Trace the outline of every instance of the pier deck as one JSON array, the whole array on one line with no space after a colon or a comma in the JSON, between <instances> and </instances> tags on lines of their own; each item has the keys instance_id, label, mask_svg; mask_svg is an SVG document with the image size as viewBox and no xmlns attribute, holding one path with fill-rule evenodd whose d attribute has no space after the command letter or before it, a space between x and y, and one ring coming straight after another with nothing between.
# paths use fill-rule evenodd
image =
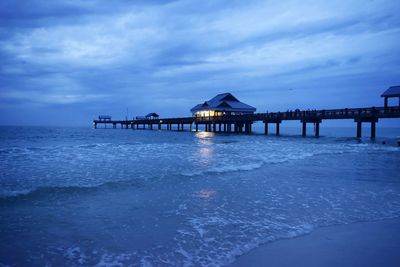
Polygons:
<instances>
[{"instance_id":1,"label":"pier deck","mask_svg":"<svg viewBox=\"0 0 400 267\"><path fill-rule=\"evenodd\" d=\"M265 125L265 134L268 134L268 125L272 123L276 125L276 135L280 135L280 124L283 121L296 120L302 122L302 135L306 137L307 123L311 123L315 125L315 136L319 136L320 123L324 120L330 120L353 119L357 126L357 136L359 139L362 135L362 123L371 123L371 138L375 138L376 134L376 124L380 118L400 118L400 106L396 107L380 107L320 110L300 110L281 112L277 112L259 113L243 115L227 115L208 117L191 117L171 118L149 119L119 120L101 119L92 121L95 129L100 123L105 126L110 125L115 129L119 124L121 128L144 129L156 129L160 130L164 127L167 130L174 130L183 131L186 125L189 130L199 131L199 125L204 126L204 131L211 132L246 133L248 134L252 132L252 123L262 121Z\"/></svg>"}]
</instances>

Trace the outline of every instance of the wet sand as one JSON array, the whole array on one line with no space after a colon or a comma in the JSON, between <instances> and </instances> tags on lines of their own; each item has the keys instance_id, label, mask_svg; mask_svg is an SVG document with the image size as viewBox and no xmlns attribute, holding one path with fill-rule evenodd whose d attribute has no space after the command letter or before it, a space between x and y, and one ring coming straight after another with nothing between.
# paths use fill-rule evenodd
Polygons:
<instances>
[{"instance_id":1,"label":"wet sand","mask_svg":"<svg viewBox=\"0 0 400 267\"><path fill-rule=\"evenodd\" d=\"M248 267L255 266L299 266L316 267L327 266L331 267L336 266L377 266L396 267L400 266L400 219L392 219L383 221L355 223L347 225L333 226L316 229L310 234L291 239L285 239L263 245L239 257L234 263L229 266L233 267L244 266Z\"/></svg>"}]
</instances>

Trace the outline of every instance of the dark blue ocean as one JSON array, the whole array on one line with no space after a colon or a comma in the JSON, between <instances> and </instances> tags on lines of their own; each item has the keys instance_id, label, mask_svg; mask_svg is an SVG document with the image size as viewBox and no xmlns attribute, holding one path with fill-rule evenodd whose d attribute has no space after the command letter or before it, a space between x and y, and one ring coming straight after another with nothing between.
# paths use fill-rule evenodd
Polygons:
<instances>
[{"instance_id":1,"label":"dark blue ocean","mask_svg":"<svg viewBox=\"0 0 400 267\"><path fill-rule=\"evenodd\" d=\"M381 129L377 140L373 142L366 138L360 140L354 139L355 129L336 128L324 129L320 138L298 136L300 129L293 130L281 129L283 136L217 134L201 132L151 131L123 129L58 128L54 127L0 127L0 266L213 266L228 265L241 255L262 244L306 234L319 227L365 221L375 221L400 216L400 148L397 144L400 134L400 129Z\"/></svg>"}]
</instances>

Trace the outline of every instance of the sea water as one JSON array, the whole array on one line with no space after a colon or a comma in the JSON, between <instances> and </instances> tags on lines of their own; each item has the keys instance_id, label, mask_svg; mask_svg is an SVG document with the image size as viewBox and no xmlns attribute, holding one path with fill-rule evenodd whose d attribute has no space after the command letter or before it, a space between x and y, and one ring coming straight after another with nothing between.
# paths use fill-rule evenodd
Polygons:
<instances>
[{"instance_id":1,"label":"sea water","mask_svg":"<svg viewBox=\"0 0 400 267\"><path fill-rule=\"evenodd\" d=\"M396 133L389 133L374 142L367 139L359 140L351 137L325 136L319 138L284 135L279 137L259 134L244 135L147 130L36 127L0 127L0 265L25 266L218 266L234 262L237 257L264 243L305 234L323 226L400 217L400 149L397 145ZM352 136L353 132L343 135Z\"/></svg>"}]
</instances>

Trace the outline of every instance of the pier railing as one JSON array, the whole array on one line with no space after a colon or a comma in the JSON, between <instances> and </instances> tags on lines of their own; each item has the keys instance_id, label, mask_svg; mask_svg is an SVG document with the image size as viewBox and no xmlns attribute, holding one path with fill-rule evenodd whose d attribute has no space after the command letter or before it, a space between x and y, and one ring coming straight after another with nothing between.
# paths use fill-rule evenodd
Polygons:
<instances>
[{"instance_id":1,"label":"pier railing","mask_svg":"<svg viewBox=\"0 0 400 267\"><path fill-rule=\"evenodd\" d=\"M373 107L369 108L352 108L338 109L316 110L289 110L285 112L271 112L251 114L235 115L228 115L205 117L195 117L195 122L201 123L206 122L245 121L263 121L290 120L298 120L317 119L321 120L325 119L348 119L369 118L373 117L378 118L396 118L400 117L400 107L390 107L386 108L382 107Z\"/></svg>"}]
</instances>

